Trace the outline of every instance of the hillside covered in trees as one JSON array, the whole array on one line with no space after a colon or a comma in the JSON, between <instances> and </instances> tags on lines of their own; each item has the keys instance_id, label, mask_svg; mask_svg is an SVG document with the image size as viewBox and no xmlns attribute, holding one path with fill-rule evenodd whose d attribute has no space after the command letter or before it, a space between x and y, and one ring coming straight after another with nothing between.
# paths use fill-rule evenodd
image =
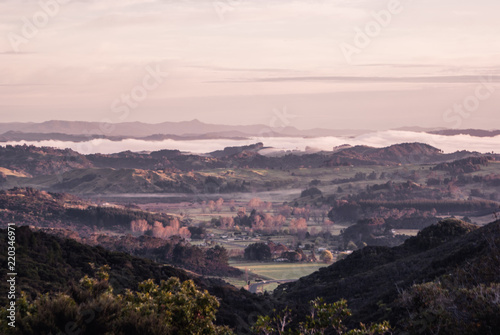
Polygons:
<instances>
[{"instance_id":1,"label":"hillside covered in trees","mask_svg":"<svg viewBox=\"0 0 500 335\"><path fill-rule=\"evenodd\" d=\"M299 319L305 310L306 302L318 296L323 297L326 302L333 302L343 298L347 299L353 312L353 321L360 322L388 320L396 327L396 334L495 334L500 326L500 271L500 221L493 222L484 227L480 228L455 219L447 219L422 230L418 235L407 240L400 246L391 248L385 247L366 247L335 263L295 282L281 285L273 294L282 306L287 306L298 313Z\"/></svg>"},{"instance_id":2,"label":"hillside covered in trees","mask_svg":"<svg viewBox=\"0 0 500 335\"><path fill-rule=\"evenodd\" d=\"M283 328L294 332L308 324L306 317L311 309L311 302L326 313L339 312L334 321L341 316L348 328L359 326L359 322L382 322L373 329L351 334L386 334L389 326L393 334L460 334L495 334L500 324L499 310L500 277L500 220L480 228L455 219L447 219L427 228L398 247L366 247L324 269L291 283L282 285L271 295L255 295L243 290L238 290L218 280L195 277L177 269L121 253L110 252L102 248L89 247L67 239L62 239L23 227L18 229L18 263L27 265L19 269L19 288L27 293L27 304L39 294L47 291L52 298L56 292L67 291L67 283L72 283L71 299L91 299L83 290L81 277L92 278L100 267L109 265L109 283L117 294L124 294L125 298L134 293L124 289L141 290L145 288L143 280L154 279L149 285L175 277L181 279L166 282L173 291L188 289L193 284L193 289L205 289L220 300L210 302L210 310L214 311L221 304L214 319L216 324L229 326L239 334L249 333L252 324L254 333L267 329L267 334L279 334L273 327L284 320ZM84 279L96 286L96 298L107 290L108 284L95 279ZM132 315L122 315L117 321L138 325ZM6 249L6 230L1 230L0 249ZM53 309L67 297L61 296L50 303ZM85 325L89 330L103 320L98 318L95 324ZM89 302L102 304L104 300L92 300ZM46 304L51 301L43 300L35 304ZM45 314L60 313L54 309ZM1 264L5 265L6 259L2 255ZM129 334L139 333L134 327ZM62 320L72 319L69 313ZM347 303L353 314L346 310ZM3 290L7 282L0 283ZM185 280L193 280L191 285Z\"/></svg>"},{"instance_id":3,"label":"hillside covered in trees","mask_svg":"<svg viewBox=\"0 0 500 335\"><path fill-rule=\"evenodd\" d=\"M38 294L47 293L65 292L72 283L76 283L85 275L93 277L95 269L105 265L109 266L109 282L117 293L124 293L126 289L138 290L138 283L151 279L158 283L163 280L175 277L182 281L191 280L202 290L206 290L220 300L220 307L217 314L217 323L248 331L250 326L248 316L253 313L268 314L272 308L272 298L254 295L245 290L239 290L228 284L218 279L211 279L193 275L174 267L162 265L146 259L135 257L125 253L113 252L100 247L93 247L81 244L70 239L63 239L41 232L35 232L26 227L19 227L16 232L16 261L18 265L17 287L19 296L21 291L26 292L28 299L34 299ZM0 233L0 263L4 270L7 266L7 232L4 228ZM7 281L1 281L0 286L1 291L7 292ZM5 307L7 297L3 294L0 298L0 304Z\"/></svg>"}]
</instances>

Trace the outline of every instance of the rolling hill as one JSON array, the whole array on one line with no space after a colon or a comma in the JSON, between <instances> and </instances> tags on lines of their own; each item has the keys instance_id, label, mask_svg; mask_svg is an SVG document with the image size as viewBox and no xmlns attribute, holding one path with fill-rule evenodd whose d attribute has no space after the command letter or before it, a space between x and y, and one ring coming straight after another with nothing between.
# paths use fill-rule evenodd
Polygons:
<instances>
[{"instance_id":1,"label":"rolling hill","mask_svg":"<svg viewBox=\"0 0 500 335\"><path fill-rule=\"evenodd\" d=\"M194 137L200 135L211 134L212 137L257 136L261 136L263 131L274 136L352 136L368 132L365 130L345 130L323 129L300 130L294 127L278 128L274 129L264 124L248 125L221 125L204 123L195 119L190 121L174 122L166 122L155 124L151 124L139 122L109 123L53 120L40 123L0 123L0 134L12 131L28 133L35 133L44 134L57 133L69 135L107 135L115 137L145 137L155 135L166 135L189 136Z\"/></svg>"}]
</instances>

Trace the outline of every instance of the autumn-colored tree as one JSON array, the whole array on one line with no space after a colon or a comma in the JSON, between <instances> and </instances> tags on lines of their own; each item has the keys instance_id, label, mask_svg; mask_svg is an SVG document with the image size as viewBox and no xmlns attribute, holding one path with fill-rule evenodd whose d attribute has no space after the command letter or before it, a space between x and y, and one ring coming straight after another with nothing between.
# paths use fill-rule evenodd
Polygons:
<instances>
[{"instance_id":1,"label":"autumn-colored tree","mask_svg":"<svg viewBox=\"0 0 500 335\"><path fill-rule=\"evenodd\" d=\"M221 228L226 229L232 229L234 226L234 219L231 217L220 217Z\"/></svg>"},{"instance_id":2,"label":"autumn-colored tree","mask_svg":"<svg viewBox=\"0 0 500 335\"><path fill-rule=\"evenodd\" d=\"M183 238L187 239L191 237L191 233L188 227L181 227L179 230L178 234Z\"/></svg>"},{"instance_id":3,"label":"autumn-colored tree","mask_svg":"<svg viewBox=\"0 0 500 335\"><path fill-rule=\"evenodd\" d=\"M208 207L211 213L213 213L215 211L216 205L214 201L212 200L210 200L207 205L208 205Z\"/></svg>"},{"instance_id":4,"label":"autumn-colored tree","mask_svg":"<svg viewBox=\"0 0 500 335\"><path fill-rule=\"evenodd\" d=\"M217 212L221 212L223 203L224 203L224 199L223 198L219 198L215 203L215 209Z\"/></svg>"},{"instance_id":5,"label":"autumn-colored tree","mask_svg":"<svg viewBox=\"0 0 500 335\"><path fill-rule=\"evenodd\" d=\"M263 204L262 200L258 198L254 198L250 200L247 206L248 207L252 209L259 209Z\"/></svg>"},{"instance_id":6,"label":"autumn-colored tree","mask_svg":"<svg viewBox=\"0 0 500 335\"><path fill-rule=\"evenodd\" d=\"M303 233L307 232L307 223L305 219L304 218L301 218L297 219L293 219L290 221L289 228L291 233L298 233L303 232Z\"/></svg>"},{"instance_id":7,"label":"autumn-colored tree","mask_svg":"<svg viewBox=\"0 0 500 335\"><path fill-rule=\"evenodd\" d=\"M321 254L320 256L320 260L321 260L325 263L331 263L333 261L333 257L332 253L328 250L324 250Z\"/></svg>"},{"instance_id":8,"label":"autumn-colored tree","mask_svg":"<svg viewBox=\"0 0 500 335\"><path fill-rule=\"evenodd\" d=\"M141 235L151 228L147 221L143 219L138 219L140 220L132 220L130 226L131 226L131 230L133 233L137 233Z\"/></svg>"},{"instance_id":9,"label":"autumn-colored tree","mask_svg":"<svg viewBox=\"0 0 500 335\"><path fill-rule=\"evenodd\" d=\"M279 213L286 218L290 217L290 216L292 212L292 208L290 206L286 205L282 206L278 209L278 211Z\"/></svg>"}]
</instances>

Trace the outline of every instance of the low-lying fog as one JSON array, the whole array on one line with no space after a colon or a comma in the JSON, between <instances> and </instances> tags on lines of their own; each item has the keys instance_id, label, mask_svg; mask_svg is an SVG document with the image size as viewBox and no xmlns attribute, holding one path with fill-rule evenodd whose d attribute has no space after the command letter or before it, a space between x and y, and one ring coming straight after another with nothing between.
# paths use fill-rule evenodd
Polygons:
<instances>
[{"instance_id":1,"label":"low-lying fog","mask_svg":"<svg viewBox=\"0 0 500 335\"><path fill-rule=\"evenodd\" d=\"M153 151L165 149L173 149L200 154L222 149L229 146L239 146L262 142L267 147L272 147L272 150L266 150L262 153L270 154L277 151L287 151L291 150L313 152L322 150L331 151L334 147L346 144L353 145L364 145L376 147L384 147L399 143L414 142L426 143L442 150L447 153L463 150L476 151L484 153L500 151L500 135L495 137L475 137L468 135L447 136L405 131L382 131L362 135L353 138L335 137L300 138L296 137L254 137L242 140L226 139L192 140L185 140L179 141L175 140L151 141L128 139L120 141L113 141L106 139L94 139L87 142L46 141L34 142L28 141L10 142L2 143L2 145L10 144L12 145L23 144L39 146L46 146L60 148L70 148L83 154L101 153L105 154L121 152L126 150L135 151Z\"/></svg>"}]
</instances>

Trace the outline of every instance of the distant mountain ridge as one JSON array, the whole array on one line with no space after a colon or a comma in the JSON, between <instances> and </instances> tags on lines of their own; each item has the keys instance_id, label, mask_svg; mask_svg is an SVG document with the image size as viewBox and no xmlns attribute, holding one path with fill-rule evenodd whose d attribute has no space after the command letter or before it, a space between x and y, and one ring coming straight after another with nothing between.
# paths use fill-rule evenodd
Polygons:
<instances>
[{"instance_id":1,"label":"distant mountain ridge","mask_svg":"<svg viewBox=\"0 0 500 335\"><path fill-rule=\"evenodd\" d=\"M469 135L475 137L494 137L500 135L500 130L493 130L471 129L443 129L441 130L436 130L428 132L428 133L448 136L463 135Z\"/></svg>"},{"instance_id":2,"label":"distant mountain ridge","mask_svg":"<svg viewBox=\"0 0 500 335\"><path fill-rule=\"evenodd\" d=\"M172 122L166 122L154 124L135 122L112 123L77 121L65 121L55 120L38 123L0 123L0 134L4 134L12 131L16 132L45 134L56 133L70 135L81 135L91 137L95 135L110 137L146 137L156 135L161 135L192 136L211 134L213 136L278 136L303 136L307 137L326 136L355 136L369 132L369 130L346 130L320 129L300 130L294 127L272 127L264 124L246 125L228 125L208 124L195 119L190 121Z\"/></svg>"},{"instance_id":3,"label":"distant mountain ridge","mask_svg":"<svg viewBox=\"0 0 500 335\"><path fill-rule=\"evenodd\" d=\"M9 131L0 135L0 142L18 142L23 141L34 142L45 141L84 142L96 139L106 139L112 141L121 141L125 139L134 139L146 141L163 141L169 139L179 141L184 141L210 139L228 139L239 140L248 139L248 135L238 131L189 135L180 135L158 134L150 135L142 137L126 136L110 136L95 134L80 135L60 133L36 133L16 131Z\"/></svg>"}]
</instances>

